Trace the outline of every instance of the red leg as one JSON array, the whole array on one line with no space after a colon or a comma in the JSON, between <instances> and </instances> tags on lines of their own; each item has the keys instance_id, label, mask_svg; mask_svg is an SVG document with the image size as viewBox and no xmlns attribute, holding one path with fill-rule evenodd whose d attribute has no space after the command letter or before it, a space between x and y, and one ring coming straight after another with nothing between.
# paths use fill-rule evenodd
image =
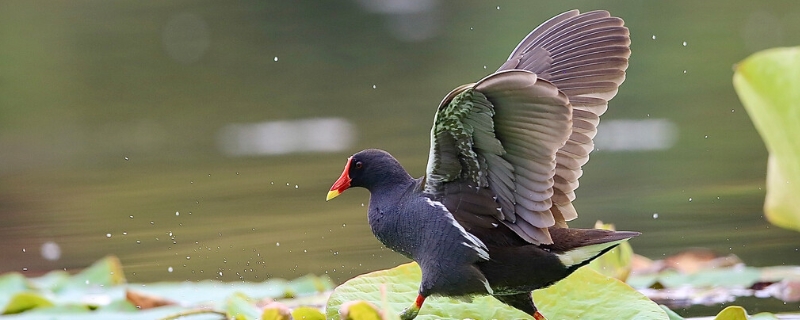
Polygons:
<instances>
[{"instance_id":1,"label":"red leg","mask_svg":"<svg viewBox=\"0 0 800 320\"><path fill-rule=\"evenodd\" d=\"M533 314L533 318L536 320L548 320L538 311L537 311Z\"/></svg>"},{"instance_id":2,"label":"red leg","mask_svg":"<svg viewBox=\"0 0 800 320\"><path fill-rule=\"evenodd\" d=\"M426 298L419 294L415 301L410 307L406 309L400 314L400 318L403 320L410 320L415 318L419 312Z\"/></svg>"}]
</instances>

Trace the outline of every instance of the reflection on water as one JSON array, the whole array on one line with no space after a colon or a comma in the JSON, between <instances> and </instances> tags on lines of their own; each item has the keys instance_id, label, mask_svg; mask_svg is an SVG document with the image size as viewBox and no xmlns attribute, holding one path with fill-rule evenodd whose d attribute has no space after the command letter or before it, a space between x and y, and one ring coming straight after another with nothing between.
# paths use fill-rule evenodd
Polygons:
<instances>
[{"instance_id":1,"label":"reflection on water","mask_svg":"<svg viewBox=\"0 0 800 320\"><path fill-rule=\"evenodd\" d=\"M369 231L366 220L367 192L356 189L328 204L323 198L350 153L372 146L390 150L415 176L423 173L434 109L444 94L457 85L476 80L490 72L534 25L568 8L558 3L466 3L443 10L434 2L406 17L352 4L243 2L235 5L186 6L169 2L90 2L35 6L26 2L5 2L0 13L0 28L11 36L0 38L0 49L5 65L0 82L0 272L25 270L31 275L54 269L78 270L108 253L120 256L130 282L212 279L234 281L328 273L338 282L367 271L394 266L406 259L382 247ZM631 242L636 252L655 258L699 245L738 256L753 266L800 264L799 234L768 225L762 215L767 152L735 95L731 83L731 65L763 46L800 44L799 4L778 1L719 6L704 2L676 1L661 3L611 3L605 8L624 18L631 29L633 53L627 79L599 126L598 147L582 176L576 207L581 216L571 226L590 227L599 219L616 224L618 228L644 232ZM312 135L302 139L342 143L337 150L305 149L301 152L265 157L260 147L280 145L274 121ZM332 133L298 128L308 119L343 119L345 130ZM245 143L234 158L218 148L218 140ZM767 29L752 27L764 17L773 17ZM588 10L597 4L575 2L575 7ZM779 36L761 37L768 30L781 30ZM358 132L347 142L347 132Z\"/></svg>"}]
</instances>

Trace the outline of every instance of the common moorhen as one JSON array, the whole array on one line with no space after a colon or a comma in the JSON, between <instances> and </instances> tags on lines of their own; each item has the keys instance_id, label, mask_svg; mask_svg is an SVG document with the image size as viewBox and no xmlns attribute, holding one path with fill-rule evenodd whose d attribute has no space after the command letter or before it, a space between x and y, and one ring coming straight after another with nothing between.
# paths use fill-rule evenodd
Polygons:
<instances>
[{"instance_id":1,"label":"common moorhen","mask_svg":"<svg viewBox=\"0 0 800 320\"><path fill-rule=\"evenodd\" d=\"M622 20L602 10L584 13L574 10L559 15L542 24L525 37L498 71L475 83L459 86L445 97L437 110L431 134L431 146L425 177L413 179L390 153L375 149L362 150L349 158L342 174L327 194L328 201L351 187L364 187L371 192L368 219L373 233L387 247L416 261L422 269L422 279L417 300L400 315L404 319L414 319L428 295L457 296L490 295L539 319L545 319L532 302L531 291L550 286L637 233L568 228L565 222L578 217L572 202L582 172L581 166L587 162L600 116L624 79L630 53L629 33Z\"/></svg>"}]
</instances>

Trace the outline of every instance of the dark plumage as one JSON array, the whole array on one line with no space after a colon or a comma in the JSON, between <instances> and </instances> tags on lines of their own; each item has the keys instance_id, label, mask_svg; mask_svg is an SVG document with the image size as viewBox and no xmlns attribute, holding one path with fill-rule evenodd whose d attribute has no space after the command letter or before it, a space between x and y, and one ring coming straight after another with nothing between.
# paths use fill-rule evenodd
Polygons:
<instances>
[{"instance_id":1,"label":"dark plumage","mask_svg":"<svg viewBox=\"0 0 800 320\"><path fill-rule=\"evenodd\" d=\"M389 153L375 149L361 151L349 158L344 171L328 193L328 201L350 187L363 187L370 191L369 222L375 236L389 248L417 261L423 272L417 301L401 315L405 319L414 318L429 295L453 296L490 295L539 319L543 319L532 301L530 292L551 285L637 233L567 228L566 222L578 216L572 202L582 166L587 161L600 116L624 79L630 41L622 20L602 11L580 14L575 10L552 18L531 32L518 46L499 70L476 83L460 86L447 95L439 106L431 133L431 150L425 177L413 179Z\"/></svg>"}]
</instances>

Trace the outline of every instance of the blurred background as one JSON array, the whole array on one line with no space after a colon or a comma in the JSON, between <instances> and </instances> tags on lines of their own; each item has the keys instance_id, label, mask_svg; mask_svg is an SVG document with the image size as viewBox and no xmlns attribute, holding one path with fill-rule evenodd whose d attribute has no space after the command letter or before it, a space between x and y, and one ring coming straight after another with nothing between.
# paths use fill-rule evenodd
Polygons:
<instances>
[{"instance_id":1,"label":"blurred background","mask_svg":"<svg viewBox=\"0 0 800 320\"><path fill-rule=\"evenodd\" d=\"M575 205L580 215L572 227L592 227L598 218L622 229L644 232L631 242L636 252L655 259L689 247L709 247L723 254L735 253L751 266L800 264L800 234L768 225L762 215L767 152L731 85L732 65L760 49L800 44L800 3L789 1L681 1L659 2L619 1L564 1L560 2L404 0L310 1L0 1L0 272L25 271L31 276L55 269L77 270L110 253L121 257L129 282L173 281L207 279L260 281L270 277L293 278L308 273L329 274L337 283L367 271L395 266L406 259L382 247L370 232L366 219L367 191L355 188L328 204L323 199L351 153L373 146L392 152L415 177L423 174L429 147L429 130L438 101L455 86L478 80L498 68L518 42L537 25L562 11L605 9L623 18L631 31L632 53L627 79L600 123L597 149L586 167Z\"/></svg>"}]
</instances>

